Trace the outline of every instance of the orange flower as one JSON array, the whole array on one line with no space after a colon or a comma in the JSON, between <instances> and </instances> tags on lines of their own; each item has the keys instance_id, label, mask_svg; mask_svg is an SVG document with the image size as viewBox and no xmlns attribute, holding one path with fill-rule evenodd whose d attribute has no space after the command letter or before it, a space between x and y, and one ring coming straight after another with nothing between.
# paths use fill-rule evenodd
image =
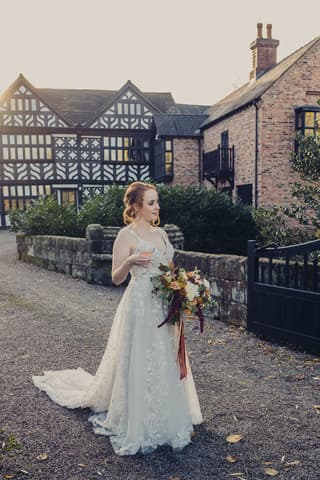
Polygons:
<instances>
[{"instance_id":1,"label":"orange flower","mask_svg":"<svg viewBox=\"0 0 320 480\"><path fill-rule=\"evenodd\" d=\"M174 290L180 290L180 286L178 282L177 281L173 281L170 283L170 287Z\"/></svg>"}]
</instances>

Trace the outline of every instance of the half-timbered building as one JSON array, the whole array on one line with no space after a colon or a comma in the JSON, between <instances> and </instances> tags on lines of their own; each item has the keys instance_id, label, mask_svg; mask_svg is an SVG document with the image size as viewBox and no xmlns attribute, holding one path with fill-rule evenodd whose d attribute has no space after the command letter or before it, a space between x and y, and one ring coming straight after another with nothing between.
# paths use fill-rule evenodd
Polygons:
<instances>
[{"instance_id":1,"label":"half-timbered building","mask_svg":"<svg viewBox=\"0 0 320 480\"><path fill-rule=\"evenodd\" d=\"M201 156L200 146L201 138L199 127L207 117L205 113L207 106L177 104L170 93L143 93L129 80L119 91L101 90L73 90L36 88L21 74L0 98L0 228L9 224L9 212L13 209L26 209L30 202L42 195L55 193L60 203L68 202L80 206L87 195L104 191L111 184L125 184L131 181L152 179L170 183L196 183L201 181L198 172ZM183 161L183 148L186 154L186 164L181 168ZM177 174L175 180L175 153L177 157ZM191 167L197 174L188 176Z\"/></svg>"}]
</instances>

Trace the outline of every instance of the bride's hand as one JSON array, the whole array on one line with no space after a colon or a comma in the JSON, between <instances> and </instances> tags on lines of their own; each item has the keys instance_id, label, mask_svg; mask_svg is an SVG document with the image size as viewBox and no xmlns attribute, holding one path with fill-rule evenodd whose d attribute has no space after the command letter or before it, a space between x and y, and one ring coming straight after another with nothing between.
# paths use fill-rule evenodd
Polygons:
<instances>
[{"instance_id":1,"label":"bride's hand","mask_svg":"<svg viewBox=\"0 0 320 480\"><path fill-rule=\"evenodd\" d=\"M137 266L146 268L150 263L152 258L152 254L151 256L149 252L145 253L139 253L130 255L127 260L130 266Z\"/></svg>"}]
</instances>

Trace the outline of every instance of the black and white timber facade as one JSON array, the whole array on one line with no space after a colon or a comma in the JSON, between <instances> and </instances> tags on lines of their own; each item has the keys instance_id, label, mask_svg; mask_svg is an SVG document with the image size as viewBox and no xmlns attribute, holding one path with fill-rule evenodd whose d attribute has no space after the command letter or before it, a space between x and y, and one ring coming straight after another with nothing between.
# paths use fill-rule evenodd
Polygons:
<instances>
[{"instance_id":1,"label":"black and white timber facade","mask_svg":"<svg viewBox=\"0 0 320 480\"><path fill-rule=\"evenodd\" d=\"M44 89L36 88L21 74L0 98L0 228L9 225L9 212L14 209L25 210L30 202L40 196L55 193L60 203L68 202L77 205L81 205L85 197L93 193L103 192L111 184L124 184L136 180L152 180L171 181L173 177L174 154L172 146L173 136L157 136L153 120L155 114L160 115L180 114L184 117L199 115L199 126L205 117L206 106L176 104L170 93L143 93L129 80L119 91ZM154 149L162 152L161 156L157 155L157 170L154 165ZM159 171L159 160L161 175L155 175L155 170Z\"/></svg>"}]
</instances>

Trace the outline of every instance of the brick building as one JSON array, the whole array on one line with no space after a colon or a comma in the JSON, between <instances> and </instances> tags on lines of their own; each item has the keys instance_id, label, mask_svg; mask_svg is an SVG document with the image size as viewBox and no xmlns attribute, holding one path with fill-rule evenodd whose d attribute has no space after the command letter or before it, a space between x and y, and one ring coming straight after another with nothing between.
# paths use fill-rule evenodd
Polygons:
<instances>
[{"instance_id":1,"label":"brick building","mask_svg":"<svg viewBox=\"0 0 320 480\"><path fill-rule=\"evenodd\" d=\"M142 92L129 80L119 91L101 90L73 90L36 88L21 74L0 98L0 228L9 224L9 212L13 209L26 209L31 200L45 194L56 193L59 203L67 202L80 205L88 194L101 192L113 183L125 184L131 181L155 179L169 183L199 183L199 167L201 134L199 128L207 116L205 112L209 106L177 104L170 93Z\"/></svg>"},{"instance_id":2,"label":"brick building","mask_svg":"<svg viewBox=\"0 0 320 480\"><path fill-rule=\"evenodd\" d=\"M291 154L294 148L294 133L298 129L306 135L320 136L320 107L318 103L320 96L320 36L278 63L276 56L279 41L272 38L272 26L267 24L267 36L263 38L263 26L260 22L257 26L257 38L251 45L253 63L248 82L208 109L209 116L201 126L203 137L203 167L204 183L230 192L235 197L240 197L246 202L255 206L269 206L275 204L281 205L291 202L290 186L298 177L290 165Z\"/></svg>"},{"instance_id":3,"label":"brick building","mask_svg":"<svg viewBox=\"0 0 320 480\"><path fill-rule=\"evenodd\" d=\"M291 153L294 147L294 133L298 128L306 135L320 136L320 37L316 38L277 64L277 48L280 42L272 38L272 26L267 24L267 35L263 38L263 24L257 25L257 38L251 45L253 63L248 82L212 106L177 104L170 93L143 92L129 80L119 91L101 90L72 90L36 88L21 74L0 98L0 228L8 225L8 212L14 208L25 209L30 201L44 194L56 193L59 203L68 202L80 205L88 194L101 192L114 183L125 184L131 181L152 179L170 184L202 184L224 190L253 206L266 206L291 202L290 185L297 177L290 164Z\"/></svg>"}]
</instances>

